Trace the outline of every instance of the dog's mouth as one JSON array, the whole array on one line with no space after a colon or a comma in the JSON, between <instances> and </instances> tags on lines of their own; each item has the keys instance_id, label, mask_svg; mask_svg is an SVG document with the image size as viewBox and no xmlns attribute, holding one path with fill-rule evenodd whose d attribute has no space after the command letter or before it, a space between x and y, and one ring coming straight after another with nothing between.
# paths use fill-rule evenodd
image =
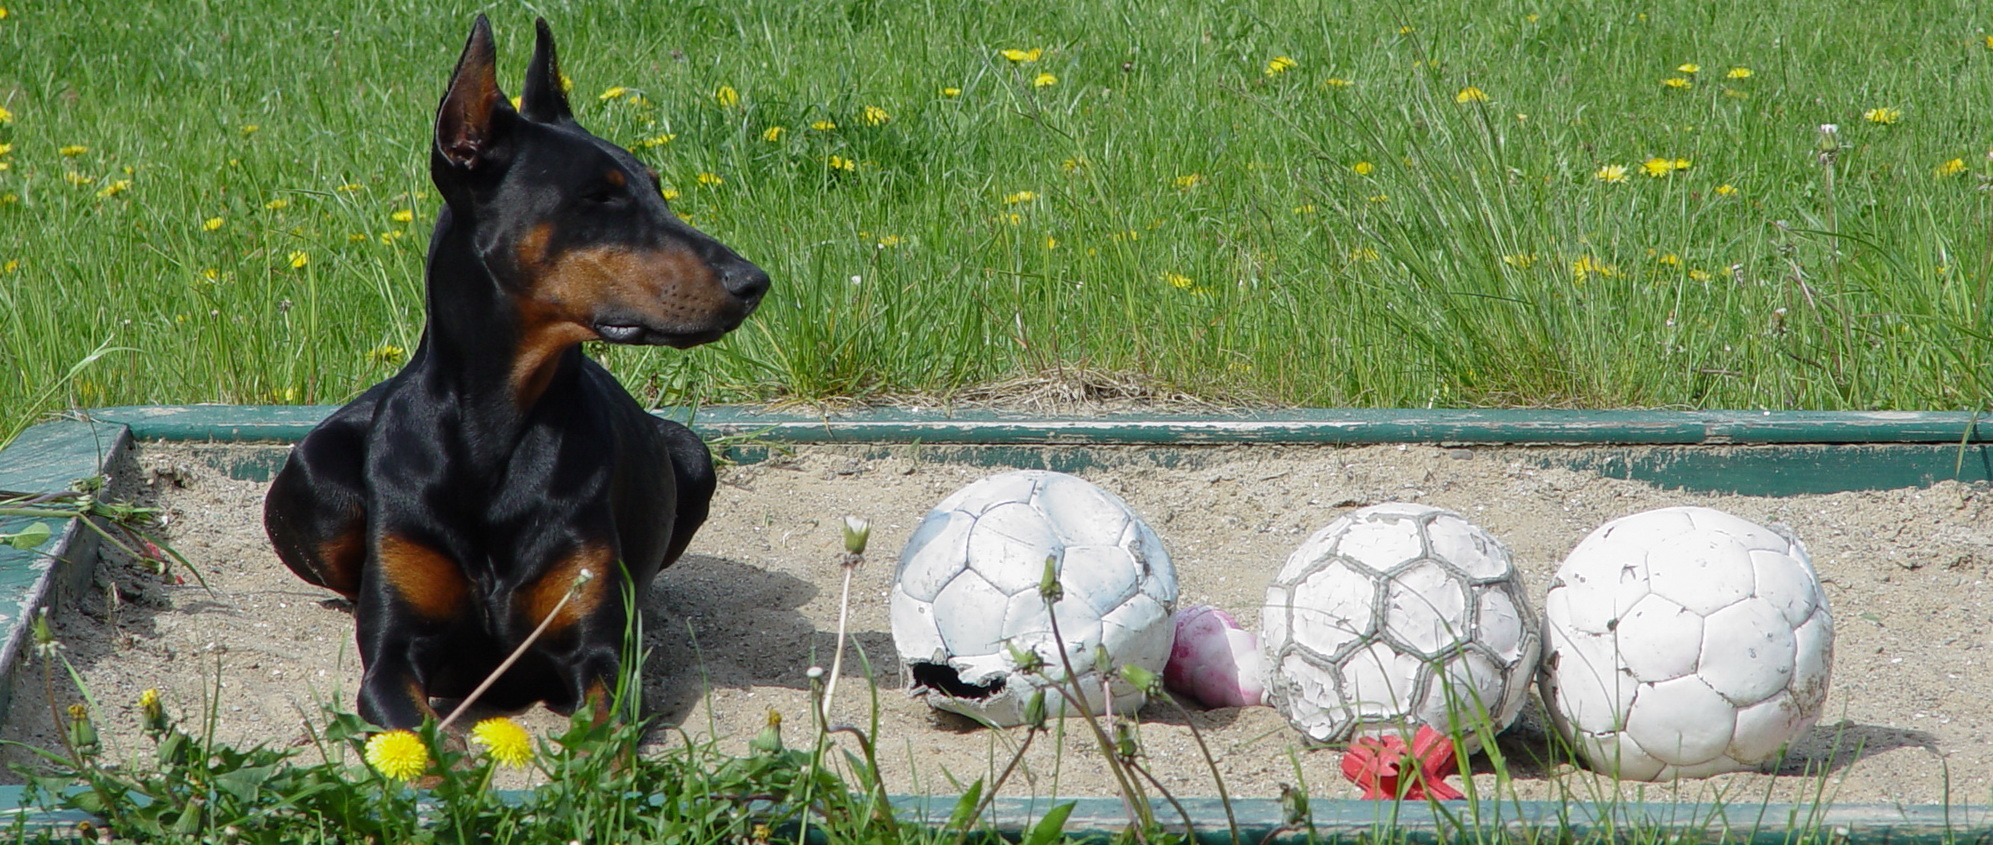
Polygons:
<instances>
[{"instance_id":1,"label":"dog's mouth","mask_svg":"<svg viewBox=\"0 0 1993 845\"><path fill-rule=\"evenodd\" d=\"M592 328L606 342L622 345L662 345L683 349L714 341L726 334L733 326L693 332L678 332L666 331L636 323L612 322L598 322Z\"/></svg>"}]
</instances>

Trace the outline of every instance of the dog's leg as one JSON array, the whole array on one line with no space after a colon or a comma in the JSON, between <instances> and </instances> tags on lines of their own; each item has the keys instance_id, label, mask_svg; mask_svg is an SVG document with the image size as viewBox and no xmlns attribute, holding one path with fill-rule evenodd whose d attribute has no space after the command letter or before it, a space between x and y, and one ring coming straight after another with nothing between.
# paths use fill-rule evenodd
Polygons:
<instances>
[{"instance_id":1,"label":"dog's leg","mask_svg":"<svg viewBox=\"0 0 1993 845\"><path fill-rule=\"evenodd\" d=\"M376 387L327 418L294 448L266 494L264 526L280 559L303 580L332 590L350 600L357 596L367 552L364 470L366 433L384 385Z\"/></svg>"},{"instance_id":2,"label":"dog's leg","mask_svg":"<svg viewBox=\"0 0 1993 845\"><path fill-rule=\"evenodd\" d=\"M673 421L654 418L665 440L676 484L676 514L663 565L668 566L680 557L708 516L711 500L717 487L717 479L710 451L704 442L686 426Z\"/></svg>"}]
</instances>

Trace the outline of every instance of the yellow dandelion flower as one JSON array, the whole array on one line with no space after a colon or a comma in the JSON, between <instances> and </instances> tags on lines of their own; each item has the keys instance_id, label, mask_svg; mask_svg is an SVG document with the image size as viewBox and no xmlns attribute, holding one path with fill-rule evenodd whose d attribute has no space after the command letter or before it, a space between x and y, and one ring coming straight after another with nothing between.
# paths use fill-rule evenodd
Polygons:
<instances>
[{"instance_id":1,"label":"yellow dandelion flower","mask_svg":"<svg viewBox=\"0 0 1993 845\"><path fill-rule=\"evenodd\" d=\"M945 87L940 90L941 96L949 98L959 97L961 93L961 89L957 87Z\"/></svg>"},{"instance_id":2,"label":"yellow dandelion flower","mask_svg":"<svg viewBox=\"0 0 1993 845\"><path fill-rule=\"evenodd\" d=\"M12 192L0 193L0 205L16 204L19 200L19 194Z\"/></svg>"},{"instance_id":3,"label":"yellow dandelion flower","mask_svg":"<svg viewBox=\"0 0 1993 845\"><path fill-rule=\"evenodd\" d=\"M1987 35L1984 39L1984 43L1988 50L1993 50L1993 35Z\"/></svg>"},{"instance_id":4,"label":"yellow dandelion flower","mask_svg":"<svg viewBox=\"0 0 1993 845\"><path fill-rule=\"evenodd\" d=\"M11 259L0 265L0 274L11 274L17 271L19 266L19 259Z\"/></svg>"},{"instance_id":5,"label":"yellow dandelion flower","mask_svg":"<svg viewBox=\"0 0 1993 845\"><path fill-rule=\"evenodd\" d=\"M217 268L210 267L203 269L201 274L204 279L211 282L220 280L220 274Z\"/></svg>"},{"instance_id":6,"label":"yellow dandelion flower","mask_svg":"<svg viewBox=\"0 0 1993 845\"><path fill-rule=\"evenodd\" d=\"M1698 73L1701 69L1699 65L1695 63L1685 63L1677 67L1678 72L1686 74L1693 74Z\"/></svg>"},{"instance_id":7,"label":"yellow dandelion flower","mask_svg":"<svg viewBox=\"0 0 1993 845\"><path fill-rule=\"evenodd\" d=\"M999 215L997 219L999 222L1003 222L1013 226L1020 225L1022 218L1020 214L1014 212L1003 215Z\"/></svg>"},{"instance_id":8,"label":"yellow dandelion flower","mask_svg":"<svg viewBox=\"0 0 1993 845\"><path fill-rule=\"evenodd\" d=\"M1282 55L1269 60L1266 64L1264 74L1269 77L1277 76L1297 66L1297 62L1289 57Z\"/></svg>"},{"instance_id":9,"label":"yellow dandelion flower","mask_svg":"<svg viewBox=\"0 0 1993 845\"><path fill-rule=\"evenodd\" d=\"M97 192L97 196L101 198L108 198L116 195L130 188L132 184L132 180L128 179L121 179L109 183L104 186Z\"/></svg>"},{"instance_id":10,"label":"yellow dandelion flower","mask_svg":"<svg viewBox=\"0 0 1993 845\"><path fill-rule=\"evenodd\" d=\"M622 97L629 93L629 89L621 86L614 86L604 90L598 97L598 101L606 101Z\"/></svg>"},{"instance_id":11,"label":"yellow dandelion flower","mask_svg":"<svg viewBox=\"0 0 1993 845\"><path fill-rule=\"evenodd\" d=\"M208 218L201 223L202 229L210 232L218 230L224 226L226 221L223 217L218 216Z\"/></svg>"},{"instance_id":12,"label":"yellow dandelion flower","mask_svg":"<svg viewBox=\"0 0 1993 845\"><path fill-rule=\"evenodd\" d=\"M1863 118L1868 122L1885 125L1895 124L1900 120L1902 113L1900 109L1892 107L1879 107L1869 109L1863 112Z\"/></svg>"},{"instance_id":13,"label":"yellow dandelion flower","mask_svg":"<svg viewBox=\"0 0 1993 845\"><path fill-rule=\"evenodd\" d=\"M253 135L261 129L260 125L256 124L245 124L238 127L241 134L245 136Z\"/></svg>"},{"instance_id":14,"label":"yellow dandelion flower","mask_svg":"<svg viewBox=\"0 0 1993 845\"><path fill-rule=\"evenodd\" d=\"M1162 275L1162 280L1177 288L1184 289L1190 288L1194 285L1194 281L1190 277L1180 274L1172 272L1167 272Z\"/></svg>"},{"instance_id":15,"label":"yellow dandelion flower","mask_svg":"<svg viewBox=\"0 0 1993 845\"><path fill-rule=\"evenodd\" d=\"M1398 33L1402 35L1408 35L1413 33L1416 31L1414 27L1410 25L1403 25L1398 29Z\"/></svg>"},{"instance_id":16,"label":"yellow dandelion flower","mask_svg":"<svg viewBox=\"0 0 1993 845\"><path fill-rule=\"evenodd\" d=\"M1317 209L1314 204L1303 204L1293 207L1292 212L1298 215L1307 215L1315 213Z\"/></svg>"},{"instance_id":17,"label":"yellow dandelion flower","mask_svg":"<svg viewBox=\"0 0 1993 845\"><path fill-rule=\"evenodd\" d=\"M634 107L642 109L648 108L653 104L648 99L638 94L632 94L625 98L625 102Z\"/></svg>"},{"instance_id":18,"label":"yellow dandelion flower","mask_svg":"<svg viewBox=\"0 0 1993 845\"><path fill-rule=\"evenodd\" d=\"M831 170L854 171L857 169L857 164L854 160L837 155L831 155L826 160L826 164Z\"/></svg>"},{"instance_id":19,"label":"yellow dandelion flower","mask_svg":"<svg viewBox=\"0 0 1993 845\"><path fill-rule=\"evenodd\" d=\"M999 52L1002 57L1015 64L1024 64L1038 61L1042 55L1042 48L1033 48L1029 50L1015 49L1006 49Z\"/></svg>"},{"instance_id":20,"label":"yellow dandelion flower","mask_svg":"<svg viewBox=\"0 0 1993 845\"><path fill-rule=\"evenodd\" d=\"M1487 102L1489 98L1479 87L1470 86L1460 90L1456 95L1456 103L1463 104L1481 102Z\"/></svg>"},{"instance_id":21,"label":"yellow dandelion flower","mask_svg":"<svg viewBox=\"0 0 1993 845\"><path fill-rule=\"evenodd\" d=\"M5 171L11 168L12 164L3 160L0 160L0 171Z\"/></svg>"},{"instance_id":22,"label":"yellow dandelion flower","mask_svg":"<svg viewBox=\"0 0 1993 845\"><path fill-rule=\"evenodd\" d=\"M1620 183L1627 181L1627 169L1624 165L1614 164L1608 164L1598 169L1594 174L1595 179L1609 183Z\"/></svg>"},{"instance_id":23,"label":"yellow dandelion flower","mask_svg":"<svg viewBox=\"0 0 1993 845\"><path fill-rule=\"evenodd\" d=\"M1332 88L1343 88L1350 87L1353 83L1351 80L1339 77L1329 77L1323 81L1322 86Z\"/></svg>"},{"instance_id":24,"label":"yellow dandelion flower","mask_svg":"<svg viewBox=\"0 0 1993 845\"><path fill-rule=\"evenodd\" d=\"M59 154L66 157L76 157L88 152L88 147L83 145L67 145L58 149Z\"/></svg>"},{"instance_id":25,"label":"yellow dandelion flower","mask_svg":"<svg viewBox=\"0 0 1993 845\"><path fill-rule=\"evenodd\" d=\"M390 246L405 235L405 231L397 230L382 231L378 236L378 241L385 246ZM358 236L363 241L365 236Z\"/></svg>"},{"instance_id":26,"label":"yellow dandelion flower","mask_svg":"<svg viewBox=\"0 0 1993 845\"><path fill-rule=\"evenodd\" d=\"M1141 234L1136 230L1130 229L1114 233L1109 236L1111 240L1117 242L1122 242L1139 240Z\"/></svg>"},{"instance_id":27,"label":"yellow dandelion flower","mask_svg":"<svg viewBox=\"0 0 1993 845\"><path fill-rule=\"evenodd\" d=\"M429 762L428 751L418 736L408 730L395 730L374 735L366 743L364 756L367 762L383 776L394 780L409 781L419 776L427 769Z\"/></svg>"},{"instance_id":28,"label":"yellow dandelion flower","mask_svg":"<svg viewBox=\"0 0 1993 845\"><path fill-rule=\"evenodd\" d=\"M1737 190L1733 185L1726 183L1716 187L1714 190L1718 195L1725 196L1730 196L1735 194Z\"/></svg>"},{"instance_id":29,"label":"yellow dandelion flower","mask_svg":"<svg viewBox=\"0 0 1993 845\"><path fill-rule=\"evenodd\" d=\"M1360 263L1372 263L1379 260L1381 254L1373 247L1365 246L1357 248L1348 251L1347 256L1351 262Z\"/></svg>"},{"instance_id":30,"label":"yellow dandelion flower","mask_svg":"<svg viewBox=\"0 0 1993 845\"><path fill-rule=\"evenodd\" d=\"M1697 282L1705 282L1709 281L1711 277L1709 273L1700 269L1691 269L1688 274L1690 279Z\"/></svg>"},{"instance_id":31,"label":"yellow dandelion flower","mask_svg":"<svg viewBox=\"0 0 1993 845\"><path fill-rule=\"evenodd\" d=\"M363 186L357 183L345 183L337 186L336 190L340 192L353 193L362 190Z\"/></svg>"},{"instance_id":32,"label":"yellow dandelion flower","mask_svg":"<svg viewBox=\"0 0 1993 845\"><path fill-rule=\"evenodd\" d=\"M1641 168L1646 175L1653 178L1662 178L1671 175L1675 169L1672 160L1658 157L1648 159L1642 163Z\"/></svg>"},{"instance_id":33,"label":"yellow dandelion flower","mask_svg":"<svg viewBox=\"0 0 1993 845\"><path fill-rule=\"evenodd\" d=\"M673 188L667 187L661 187L660 191L660 195L665 201L669 202L678 199L680 195L679 191Z\"/></svg>"},{"instance_id":34,"label":"yellow dandelion flower","mask_svg":"<svg viewBox=\"0 0 1993 845\"><path fill-rule=\"evenodd\" d=\"M771 126L762 133L763 140L767 142L778 142L786 131L786 128L781 126Z\"/></svg>"},{"instance_id":35,"label":"yellow dandelion flower","mask_svg":"<svg viewBox=\"0 0 1993 845\"><path fill-rule=\"evenodd\" d=\"M861 111L860 120L868 126L881 126L891 121L891 115L882 108L877 106L867 106Z\"/></svg>"},{"instance_id":36,"label":"yellow dandelion flower","mask_svg":"<svg viewBox=\"0 0 1993 845\"><path fill-rule=\"evenodd\" d=\"M299 269L305 267L309 262L309 255L303 251L292 251L288 257L289 266L294 269Z\"/></svg>"},{"instance_id":37,"label":"yellow dandelion flower","mask_svg":"<svg viewBox=\"0 0 1993 845\"><path fill-rule=\"evenodd\" d=\"M410 222L415 218L411 209L399 209L394 211L390 215L390 219L399 223L406 223Z\"/></svg>"},{"instance_id":38,"label":"yellow dandelion flower","mask_svg":"<svg viewBox=\"0 0 1993 845\"><path fill-rule=\"evenodd\" d=\"M1085 168L1089 164L1084 156L1076 156L1064 159L1061 163L1062 170L1069 172L1074 172Z\"/></svg>"},{"instance_id":39,"label":"yellow dandelion flower","mask_svg":"<svg viewBox=\"0 0 1993 845\"><path fill-rule=\"evenodd\" d=\"M1940 177L1957 175L1966 171L1967 166L1962 158L1953 158L1938 166L1935 170L1935 174Z\"/></svg>"},{"instance_id":40,"label":"yellow dandelion flower","mask_svg":"<svg viewBox=\"0 0 1993 845\"><path fill-rule=\"evenodd\" d=\"M6 143L4 144L0 144L0 156L6 155L12 151L13 147L12 143Z\"/></svg>"},{"instance_id":41,"label":"yellow dandelion flower","mask_svg":"<svg viewBox=\"0 0 1993 845\"><path fill-rule=\"evenodd\" d=\"M1538 257L1533 253L1518 253L1501 255L1501 260L1506 264L1517 269L1528 269L1536 263Z\"/></svg>"},{"instance_id":42,"label":"yellow dandelion flower","mask_svg":"<svg viewBox=\"0 0 1993 845\"><path fill-rule=\"evenodd\" d=\"M1617 268L1599 261L1590 255L1585 255L1572 262L1571 266L1575 282L1582 283L1591 276L1595 275L1604 278L1613 278L1619 275Z\"/></svg>"},{"instance_id":43,"label":"yellow dandelion flower","mask_svg":"<svg viewBox=\"0 0 1993 845\"><path fill-rule=\"evenodd\" d=\"M523 105L523 95L514 95L509 100L510 104L515 111L522 109Z\"/></svg>"},{"instance_id":44,"label":"yellow dandelion flower","mask_svg":"<svg viewBox=\"0 0 1993 845\"><path fill-rule=\"evenodd\" d=\"M1025 190L1006 195L1003 199L1003 203L1012 205L1034 201L1037 197L1034 191Z\"/></svg>"},{"instance_id":45,"label":"yellow dandelion flower","mask_svg":"<svg viewBox=\"0 0 1993 845\"><path fill-rule=\"evenodd\" d=\"M1200 173L1192 173L1176 177L1173 181L1174 186L1177 190L1186 191L1193 189L1199 186L1205 181L1205 177Z\"/></svg>"},{"instance_id":46,"label":"yellow dandelion flower","mask_svg":"<svg viewBox=\"0 0 1993 845\"><path fill-rule=\"evenodd\" d=\"M714 97L720 106L727 108L733 108L738 106L740 97L737 92L732 86L722 85L714 92Z\"/></svg>"},{"instance_id":47,"label":"yellow dandelion flower","mask_svg":"<svg viewBox=\"0 0 1993 845\"><path fill-rule=\"evenodd\" d=\"M1350 166L1352 170L1358 175L1367 176L1374 172L1374 165L1368 161L1359 161Z\"/></svg>"},{"instance_id":48,"label":"yellow dandelion flower","mask_svg":"<svg viewBox=\"0 0 1993 845\"><path fill-rule=\"evenodd\" d=\"M0 106L0 125L11 124L14 118L13 113L5 108Z\"/></svg>"},{"instance_id":49,"label":"yellow dandelion flower","mask_svg":"<svg viewBox=\"0 0 1993 845\"><path fill-rule=\"evenodd\" d=\"M4 7L0 7L0 20L4 20L9 14L8 10Z\"/></svg>"},{"instance_id":50,"label":"yellow dandelion flower","mask_svg":"<svg viewBox=\"0 0 1993 845\"><path fill-rule=\"evenodd\" d=\"M285 198L275 198L265 203L264 207L269 210L281 210L286 208L290 205L290 201Z\"/></svg>"},{"instance_id":51,"label":"yellow dandelion flower","mask_svg":"<svg viewBox=\"0 0 1993 845\"><path fill-rule=\"evenodd\" d=\"M903 240L900 236L894 235L884 235L876 241L876 247L882 249L896 248L902 244Z\"/></svg>"},{"instance_id":52,"label":"yellow dandelion flower","mask_svg":"<svg viewBox=\"0 0 1993 845\"><path fill-rule=\"evenodd\" d=\"M1048 87L1056 84L1058 80L1056 76L1048 72L1038 74L1033 80L1031 85L1035 88L1039 88Z\"/></svg>"},{"instance_id":53,"label":"yellow dandelion flower","mask_svg":"<svg viewBox=\"0 0 1993 845\"><path fill-rule=\"evenodd\" d=\"M724 178L716 173L708 172L700 172L696 177L697 182L701 185L706 186L716 186L724 183Z\"/></svg>"},{"instance_id":54,"label":"yellow dandelion flower","mask_svg":"<svg viewBox=\"0 0 1993 845\"><path fill-rule=\"evenodd\" d=\"M90 177L74 171L66 171L64 175L65 180L70 184L74 186L81 186L89 184L95 181Z\"/></svg>"},{"instance_id":55,"label":"yellow dandelion flower","mask_svg":"<svg viewBox=\"0 0 1993 845\"><path fill-rule=\"evenodd\" d=\"M1540 19L1540 15L1536 13L1530 13L1524 16L1525 23L1535 23Z\"/></svg>"},{"instance_id":56,"label":"yellow dandelion flower","mask_svg":"<svg viewBox=\"0 0 1993 845\"><path fill-rule=\"evenodd\" d=\"M398 364L406 358L406 350L398 346L385 344L368 351L365 356L368 361L383 364Z\"/></svg>"},{"instance_id":57,"label":"yellow dandelion flower","mask_svg":"<svg viewBox=\"0 0 1993 845\"><path fill-rule=\"evenodd\" d=\"M832 131L837 129L837 124L829 120L818 120L810 124L810 128L816 131L825 132Z\"/></svg>"},{"instance_id":58,"label":"yellow dandelion flower","mask_svg":"<svg viewBox=\"0 0 1993 845\"><path fill-rule=\"evenodd\" d=\"M664 133L640 140L633 144L633 148L642 149L655 148L669 143L675 139L676 135L672 133Z\"/></svg>"},{"instance_id":59,"label":"yellow dandelion flower","mask_svg":"<svg viewBox=\"0 0 1993 845\"><path fill-rule=\"evenodd\" d=\"M1667 87L1677 89L1687 89L1693 87L1693 81L1685 77L1670 77L1663 80L1661 84Z\"/></svg>"},{"instance_id":60,"label":"yellow dandelion flower","mask_svg":"<svg viewBox=\"0 0 1993 845\"><path fill-rule=\"evenodd\" d=\"M1044 246L1046 250L1055 250L1059 245L1059 243L1055 237L1047 236L1044 242Z\"/></svg>"},{"instance_id":61,"label":"yellow dandelion flower","mask_svg":"<svg viewBox=\"0 0 1993 845\"><path fill-rule=\"evenodd\" d=\"M1657 263L1666 266L1679 266L1681 262L1679 256L1673 253L1665 253L1657 257Z\"/></svg>"},{"instance_id":62,"label":"yellow dandelion flower","mask_svg":"<svg viewBox=\"0 0 1993 845\"><path fill-rule=\"evenodd\" d=\"M1738 66L1730 68L1725 74L1726 78L1736 80L1746 79L1754 76L1754 71L1747 67Z\"/></svg>"},{"instance_id":63,"label":"yellow dandelion flower","mask_svg":"<svg viewBox=\"0 0 1993 845\"><path fill-rule=\"evenodd\" d=\"M1378 194L1367 197L1367 201L1374 204L1382 204L1390 202L1390 197L1385 194Z\"/></svg>"},{"instance_id":64,"label":"yellow dandelion flower","mask_svg":"<svg viewBox=\"0 0 1993 845\"><path fill-rule=\"evenodd\" d=\"M492 759L502 765L519 769L532 760L533 752L531 737L525 729L508 717L493 717L478 721L470 733L472 743L483 746Z\"/></svg>"},{"instance_id":65,"label":"yellow dandelion flower","mask_svg":"<svg viewBox=\"0 0 1993 845\"><path fill-rule=\"evenodd\" d=\"M1692 162L1686 158L1677 158L1672 161L1672 166L1674 170L1686 170L1691 168Z\"/></svg>"}]
</instances>

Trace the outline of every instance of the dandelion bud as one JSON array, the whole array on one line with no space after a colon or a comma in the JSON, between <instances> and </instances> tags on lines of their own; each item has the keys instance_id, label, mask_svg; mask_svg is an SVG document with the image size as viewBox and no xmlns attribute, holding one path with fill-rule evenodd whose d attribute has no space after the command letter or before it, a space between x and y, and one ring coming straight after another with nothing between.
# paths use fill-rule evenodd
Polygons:
<instances>
[{"instance_id":1,"label":"dandelion bud","mask_svg":"<svg viewBox=\"0 0 1993 845\"><path fill-rule=\"evenodd\" d=\"M1063 599L1063 588L1059 581L1058 560L1056 556L1048 555L1045 562L1039 590L1041 596L1047 603L1055 603Z\"/></svg>"},{"instance_id":2,"label":"dandelion bud","mask_svg":"<svg viewBox=\"0 0 1993 845\"><path fill-rule=\"evenodd\" d=\"M70 720L68 728L68 735L71 745L79 755L86 757L95 757L100 747L98 734L89 716L88 709L80 703L70 705L68 709Z\"/></svg>"},{"instance_id":3,"label":"dandelion bud","mask_svg":"<svg viewBox=\"0 0 1993 845\"><path fill-rule=\"evenodd\" d=\"M852 555L860 555L865 552L869 538L870 526L868 520L860 517L846 516L843 521L843 538L846 551Z\"/></svg>"},{"instance_id":4,"label":"dandelion bud","mask_svg":"<svg viewBox=\"0 0 1993 845\"><path fill-rule=\"evenodd\" d=\"M1028 701L1024 711L1023 724L1032 729L1044 729L1047 719L1046 690L1038 687Z\"/></svg>"},{"instance_id":5,"label":"dandelion bud","mask_svg":"<svg viewBox=\"0 0 1993 845\"><path fill-rule=\"evenodd\" d=\"M143 691L139 699L142 727L146 734L156 739L170 728L166 714L160 701L158 691L152 687Z\"/></svg>"},{"instance_id":6,"label":"dandelion bud","mask_svg":"<svg viewBox=\"0 0 1993 845\"><path fill-rule=\"evenodd\" d=\"M1120 672L1121 678L1146 694L1153 696L1162 695L1161 677L1156 673L1134 664L1126 664L1121 667Z\"/></svg>"},{"instance_id":7,"label":"dandelion bud","mask_svg":"<svg viewBox=\"0 0 1993 845\"><path fill-rule=\"evenodd\" d=\"M784 750L780 729L782 718L779 712L771 709L768 713L765 727L757 736L750 741L750 747L756 753L770 756L778 754Z\"/></svg>"}]
</instances>

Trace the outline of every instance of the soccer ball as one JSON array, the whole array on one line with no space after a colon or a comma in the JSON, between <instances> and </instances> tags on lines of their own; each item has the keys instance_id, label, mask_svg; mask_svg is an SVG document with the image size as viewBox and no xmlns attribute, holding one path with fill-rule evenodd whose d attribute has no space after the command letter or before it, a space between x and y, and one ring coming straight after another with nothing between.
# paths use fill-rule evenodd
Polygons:
<instances>
[{"instance_id":1,"label":"soccer ball","mask_svg":"<svg viewBox=\"0 0 1993 845\"><path fill-rule=\"evenodd\" d=\"M1034 692L1064 677L1068 659L1090 712L1102 713L1110 702L1101 679L1110 678L1112 711L1133 712L1145 703L1145 693L1119 678L1119 668L1130 663L1161 674L1171 651L1177 578L1158 535L1119 498L1080 478L1049 471L1016 471L984 478L948 496L921 520L901 553L890 598L892 631L911 694L922 696L931 706L997 725L1020 724ZM1052 559L1063 594L1048 616L1040 588L1048 557ZM1038 672L1018 672L1016 657L1032 652L1045 666ZM1046 689L1047 715L1064 715L1064 700L1056 690ZM1107 665L1097 665L1096 646L1105 648Z\"/></svg>"},{"instance_id":2,"label":"soccer ball","mask_svg":"<svg viewBox=\"0 0 1993 845\"><path fill-rule=\"evenodd\" d=\"M1635 780L1659 780L1751 769L1777 756L1788 742L1818 718L1827 692L1832 656L1833 625L1825 597L1804 546L1795 538L1711 508L1672 506L1607 522L1584 539L1561 565L1545 601L1547 651L1541 689L1554 726L1596 770Z\"/></svg>"},{"instance_id":3,"label":"soccer ball","mask_svg":"<svg viewBox=\"0 0 1993 845\"><path fill-rule=\"evenodd\" d=\"M1345 514L1311 536L1292 554L1268 588L1262 616L1263 639L1270 660L1266 699L1313 741L1339 742L1363 735L1410 733L1423 723L1455 737L1469 752L1478 749L1484 727L1489 736L1507 727L1518 714L1538 665L1539 628L1505 546L1457 513L1420 504L1386 503Z\"/></svg>"}]
</instances>

